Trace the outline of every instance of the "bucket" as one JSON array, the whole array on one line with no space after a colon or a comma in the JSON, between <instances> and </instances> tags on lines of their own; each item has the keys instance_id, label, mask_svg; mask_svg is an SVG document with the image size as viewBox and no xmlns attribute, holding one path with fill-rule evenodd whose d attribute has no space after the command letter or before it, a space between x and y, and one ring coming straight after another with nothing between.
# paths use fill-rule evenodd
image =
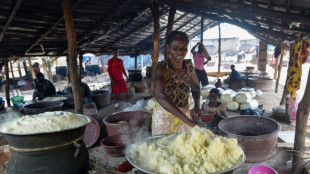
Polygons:
<instances>
[{"instance_id":1,"label":"bucket","mask_svg":"<svg viewBox=\"0 0 310 174\"><path fill-rule=\"evenodd\" d=\"M17 108L18 108L18 106L19 104L24 102L24 97L22 96L14 96L16 97L12 97L11 100L13 104L14 107Z\"/></svg>"},{"instance_id":2,"label":"bucket","mask_svg":"<svg viewBox=\"0 0 310 174\"><path fill-rule=\"evenodd\" d=\"M259 164L254 166L249 170L248 174L278 174L274 169L266 165L262 164Z\"/></svg>"}]
</instances>

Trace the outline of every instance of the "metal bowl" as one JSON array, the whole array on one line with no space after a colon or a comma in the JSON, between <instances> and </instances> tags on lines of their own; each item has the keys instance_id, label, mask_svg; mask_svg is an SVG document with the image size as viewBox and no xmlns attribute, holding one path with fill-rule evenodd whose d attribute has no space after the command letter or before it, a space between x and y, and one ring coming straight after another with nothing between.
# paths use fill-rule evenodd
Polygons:
<instances>
[{"instance_id":1,"label":"metal bowl","mask_svg":"<svg viewBox=\"0 0 310 174\"><path fill-rule=\"evenodd\" d=\"M126 157L127 159L131 164L132 165L140 171L140 173L151 174L157 174L140 167L135 161L135 159L132 159L130 156L130 149L129 147L126 151ZM234 172L232 171L242 166L246 159L244 152L241 153L243 153L243 157L241 161L230 168L213 173L208 173L211 174L226 174ZM164 135L159 135L151 137L146 138L146 139L141 143L146 142L150 143L169 135L172 135L170 134L166 134Z\"/></svg>"}]
</instances>

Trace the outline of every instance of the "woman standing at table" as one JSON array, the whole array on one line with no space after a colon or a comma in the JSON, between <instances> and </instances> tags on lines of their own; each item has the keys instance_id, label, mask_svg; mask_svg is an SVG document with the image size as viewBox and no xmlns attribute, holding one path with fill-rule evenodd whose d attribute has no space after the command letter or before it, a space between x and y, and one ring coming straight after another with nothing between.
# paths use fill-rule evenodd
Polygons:
<instances>
[{"instance_id":1,"label":"woman standing at table","mask_svg":"<svg viewBox=\"0 0 310 174\"><path fill-rule=\"evenodd\" d=\"M192 119L189 110L188 98L190 94L190 87L195 104L194 109L197 115L201 115L200 104L200 87L191 60L184 60L188 50L188 45L189 41L187 36L184 32L176 31L172 31L166 39L166 45L170 59L159 62L156 69L155 86L154 97L155 95L156 103L152 117L152 135L165 134L178 133L189 130L192 127L196 125L203 125L199 122Z\"/></svg>"}]
</instances>

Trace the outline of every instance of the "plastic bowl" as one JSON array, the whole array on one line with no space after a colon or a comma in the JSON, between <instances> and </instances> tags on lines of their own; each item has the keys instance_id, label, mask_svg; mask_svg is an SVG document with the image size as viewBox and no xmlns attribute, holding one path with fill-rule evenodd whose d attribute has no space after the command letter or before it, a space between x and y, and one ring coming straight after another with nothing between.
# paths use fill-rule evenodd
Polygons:
<instances>
[{"instance_id":1,"label":"plastic bowl","mask_svg":"<svg viewBox=\"0 0 310 174\"><path fill-rule=\"evenodd\" d=\"M213 120L214 118L215 113L213 112L203 112L201 116L201 121L204 122L209 122Z\"/></svg>"},{"instance_id":2,"label":"plastic bowl","mask_svg":"<svg viewBox=\"0 0 310 174\"><path fill-rule=\"evenodd\" d=\"M249 170L248 174L278 174L274 169L266 165L262 164L259 164L254 166Z\"/></svg>"},{"instance_id":3,"label":"plastic bowl","mask_svg":"<svg viewBox=\"0 0 310 174\"><path fill-rule=\"evenodd\" d=\"M103 139L100 144L103 146L107 154L108 155L112 157L120 157L125 156L124 150L125 151L126 144L128 144L132 142L132 140L131 136L127 135L115 135Z\"/></svg>"}]
</instances>

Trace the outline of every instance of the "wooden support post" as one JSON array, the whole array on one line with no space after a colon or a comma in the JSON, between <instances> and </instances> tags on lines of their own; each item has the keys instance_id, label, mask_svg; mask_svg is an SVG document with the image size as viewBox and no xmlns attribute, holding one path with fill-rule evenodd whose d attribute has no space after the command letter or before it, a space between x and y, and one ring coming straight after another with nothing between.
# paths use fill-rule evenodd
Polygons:
<instances>
[{"instance_id":1,"label":"wooden support post","mask_svg":"<svg viewBox=\"0 0 310 174\"><path fill-rule=\"evenodd\" d=\"M275 58L274 72L274 75L273 79L276 80L277 78L277 73L278 75L277 69L278 71L279 58Z\"/></svg>"},{"instance_id":2,"label":"wooden support post","mask_svg":"<svg viewBox=\"0 0 310 174\"><path fill-rule=\"evenodd\" d=\"M282 99L281 97L280 105L285 105L285 104L287 100L287 91L288 77L286 79L285 85L283 90Z\"/></svg>"},{"instance_id":3,"label":"wooden support post","mask_svg":"<svg viewBox=\"0 0 310 174\"><path fill-rule=\"evenodd\" d=\"M79 68L78 75L81 83L82 75L82 71L83 67L82 63L83 59L83 54L81 50L79 53Z\"/></svg>"},{"instance_id":4,"label":"wooden support post","mask_svg":"<svg viewBox=\"0 0 310 174\"><path fill-rule=\"evenodd\" d=\"M33 81L34 80L36 79L36 76L32 66L32 63L30 59L28 59L28 64L32 77Z\"/></svg>"},{"instance_id":5,"label":"wooden support post","mask_svg":"<svg viewBox=\"0 0 310 174\"><path fill-rule=\"evenodd\" d=\"M76 35L74 27L72 12L71 5L71 0L61 0L64 16L66 29L66 33L68 45L70 64L69 63L70 76L74 100L75 112L81 114L83 114L83 110L82 95L80 92L80 81L77 73L77 54L76 39Z\"/></svg>"},{"instance_id":6,"label":"wooden support post","mask_svg":"<svg viewBox=\"0 0 310 174\"><path fill-rule=\"evenodd\" d=\"M259 46L259 51L258 64L258 68L256 68L260 71L264 71L264 72L266 71L267 61L267 43L262 41L260 41Z\"/></svg>"},{"instance_id":7,"label":"wooden support post","mask_svg":"<svg viewBox=\"0 0 310 174\"><path fill-rule=\"evenodd\" d=\"M5 64L5 73L6 77L5 90L7 105L9 107L11 106L10 99L10 86L9 71L8 58L5 58L4 62Z\"/></svg>"},{"instance_id":8,"label":"wooden support post","mask_svg":"<svg viewBox=\"0 0 310 174\"><path fill-rule=\"evenodd\" d=\"M137 49L135 49L135 69L137 69L137 60L138 54Z\"/></svg>"},{"instance_id":9,"label":"wooden support post","mask_svg":"<svg viewBox=\"0 0 310 174\"><path fill-rule=\"evenodd\" d=\"M304 161L304 157L303 159L302 155L305 151L305 139L307 126L310 109L310 72L309 70L307 83L304 95L302 99L298 105L298 108L296 116L296 120L295 137L293 155L293 165L292 172L297 174L301 173L302 170L305 166Z\"/></svg>"},{"instance_id":10,"label":"wooden support post","mask_svg":"<svg viewBox=\"0 0 310 174\"><path fill-rule=\"evenodd\" d=\"M17 61L18 69L20 80L24 79L23 78L20 65L20 61Z\"/></svg>"},{"instance_id":11,"label":"wooden support post","mask_svg":"<svg viewBox=\"0 0 310 174\"><path fill-rule=\"evenodd\" d=\"M49 80L53 83L54 82L52 74L52 68L51 70L52 62L50 61L45 62L47 63L47 71L49 78Z\"/></svg>"},{"instance_id":12,"label":"wooden support post","mask_svg":"<svg viewBox=\"0 0 310 174\"><path fill-rule=\"evenodd\" d=\"M200 34L201 36L200 40L201 38L200 43L203 44L203 39L204 25L204 16L201 16L201 29Z\"/></svg>"},{"instance_id":13,"label":"wooden support post","mask_svg":"<svg viewBox=\"0 0 310 174\"><path fill-rule=\"evenodd\" d=\"M14 85L15 85L14 82L15 84L15 79L13 67L12 61L10 61L10 67L12 76L13 84Z\"/></svg>"},{"instance_id":14,"label":"wooden support post","mask_svg":"<svg viewBox=\"0 0 310 174\"><path fill-rule=\"evenodd\" d=\"M70 67L70 62L69 55L66 55L66 60L67 64L66 75L67 84L69 85L71 81L70 76L70 69L69 71Z\"/></svg>"},{"instance_id":15,"label":"wooden support post","mask_svg":"<svg viewBox=\"0 0 310 174\"><path fill-rule=\"evenodd\" d=\"M156 68L158 60L159 54L160 35L160 25L159 20L160 22L159 11L159 5L157 2L153 2L151 9L154 23L154 32L153 47L152 64L152 68L151 85L151 95L154 95L154 82L156 74Z\"/></svg>"},{"instance_id":16,"label":"wooden support post","mask_svg":"<svg viewBox=\"0 0 310 174\"><path fill-rule=\"evenodd\" d=\"M219 43L218 48L218 59L219 57L218 62L218 73L217 77L219 78L220 77L220 73L221 59L221 33L220 22L218 26L219 34L219 36L218 45Z\"/></svg>"},{"instance_id":17,"label":"wooden support post","mask_svg":"<svg viewBox=\"0 0 310 174\"><path fill-rule=\"evenodd\" d=\"M25 76L28 76L29 75L29 71L27 69L27 65L26 60L23 60L23 67L25 72Z\"/></svg>"},{"instance_id":18,"label":"wooden support post","mask_svg":"<svg viewBox=\"0 0 310 174\"><path fill-rule=\"evenodd\" d=\"M41 58L42 62L42 66L44 71L44 77L49 80L50 80L49 77L47 70L47 66L46 59L45 58Z\"/></svg>"},{"instance_id":19,"label":"wooden support post","mask_svg":"<svg viewBox=\"0 0 310 174\"><path fill-rule=\"evenodd\" d=\"M282 41L281 44L281 53L280 60L278 68L278 76L276 82L275 93L278 93L278 89L281 73L282 69L282 65L284 54L284 45Z\"/></svg>"},{"instance_id":20,"label":"wooden support post","mask_svg":"<svg viewBox=\"0 0 310 174\"><path fill-rule=\"evenodd\" d=\"M170 7L169 12L168 21L166 35L166 39L171 32L172 32L174 23L174 19L176 11L176 9L172 7ZM169 54L168 54L166 46L165 47L165 57L164 55L165 60L169 59Z\"/></svg>"}]
</instances>

